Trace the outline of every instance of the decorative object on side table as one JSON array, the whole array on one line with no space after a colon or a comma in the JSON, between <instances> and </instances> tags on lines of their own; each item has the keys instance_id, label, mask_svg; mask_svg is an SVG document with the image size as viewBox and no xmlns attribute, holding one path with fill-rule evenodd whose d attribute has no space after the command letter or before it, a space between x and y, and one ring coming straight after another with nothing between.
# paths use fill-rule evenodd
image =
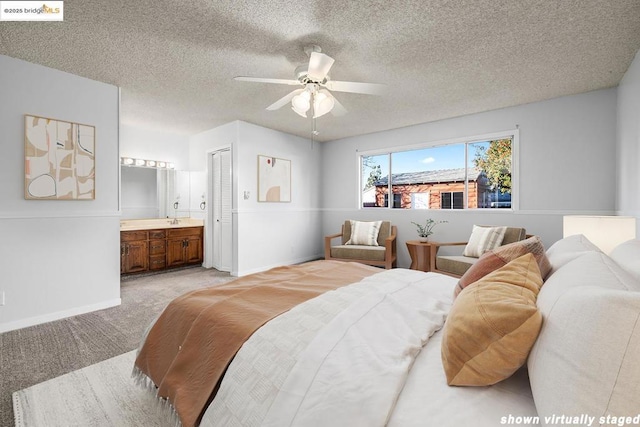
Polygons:
<instances>
[{"instance_id":1,"label":"decorative object on side table","mask_svg":"<svg viewBox=\"0 0 640 427\"><path fill-rule=\"evenodd\" d=\"M430 218L427 218L425 225L414 222L412 224L416 225L419 238L418 240L421 242L427 242L430 235L433 234L433 228L438 224L445 223L449 222L444 220L440 221L436 221Z\"/></svg>"}]
</instances>

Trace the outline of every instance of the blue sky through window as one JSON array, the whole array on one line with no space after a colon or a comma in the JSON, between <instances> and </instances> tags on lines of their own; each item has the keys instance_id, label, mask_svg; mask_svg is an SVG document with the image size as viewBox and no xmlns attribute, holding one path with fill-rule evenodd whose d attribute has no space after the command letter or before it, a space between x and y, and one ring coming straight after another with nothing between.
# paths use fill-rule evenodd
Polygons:
<instances>
[{"instance_id":1,"label":"blue sky through window","mask_svg":"<svg viewBox=\"0 0 640 427\"><path fill-rule=\"evenodd\" d=\"M393 173L401 173L425 171L461 168L465 167L464 158L465 144L453 144L414 150L397 152L391 153ZM388 155L369 156L371 163L380 165L383 178L388 175ZM470 144L468 166L473 167L473 159L476 151L475 147L483 146L488 148L489 142L479 142ZM363 176L365 180L369 173L370 169L365 168Z\"/></svg>"}]
</instances>

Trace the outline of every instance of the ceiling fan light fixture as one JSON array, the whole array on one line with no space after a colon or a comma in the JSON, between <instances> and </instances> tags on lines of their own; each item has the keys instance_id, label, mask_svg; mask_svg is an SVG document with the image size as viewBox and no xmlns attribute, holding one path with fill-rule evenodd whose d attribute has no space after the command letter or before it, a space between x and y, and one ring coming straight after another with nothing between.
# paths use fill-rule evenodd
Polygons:
<instances>
[{"instance_id":1,"label":"ceiling fan light fixture","mask_svg":"<svg viewBox=\"0 0 640 427\"><path fill-rule=\"evenodd\" d=\"M296 108L295 106L291 106L292 110L299 115L304 118L307 118L307 114L306 111L304 112L297 109Z\"/></svg>"},{"instance_id":2,"label":"ceiling fan light fixture","mask_svg":"<svg viewBox=\"0 0 640 427\"><path fill-rule=\"evenodd\" d=\"M330 112L333 108L335 104L335 99L329 91L325 89L322 89L316 93L314 97L314 118L320 117Z\"/></svg>"},{"instance_id":3,"label":"ceiling fan light fixture","mask_svg":"<svg viewBox=\"0 0 640 427\"><path fill-rule=\"evenodd\" d=\"M307 112L311 106L310 102L311 98L311 94L306 90L301 93L297 95L292 98L292 109L298 114L305 117Z\"/></svg>"}]
</instances>

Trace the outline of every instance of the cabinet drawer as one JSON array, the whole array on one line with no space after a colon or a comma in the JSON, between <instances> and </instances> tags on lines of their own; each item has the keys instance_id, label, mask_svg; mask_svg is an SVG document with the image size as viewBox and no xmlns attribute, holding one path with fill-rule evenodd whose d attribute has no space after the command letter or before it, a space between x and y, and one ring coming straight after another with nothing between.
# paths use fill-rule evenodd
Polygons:
<instances>
[{"instance_id":1,"label":"cabinet drawer","mask_svg":"<svg viewBox=\"0 0 640 427\"><path fill-rule=\"evenodd\" d=\"M151 255L150 257L149 268L150 270L154 270L163 269L166 267L166 256L164 255Z\"/></svg>"},{"instance_id":2,"label":"cabinet drawer","mask_svg":"<svg viewBox=\"0 0 640 427\"><path fill-rule=\"evenodd\" d=\"M143 231L139 230L141 231L122 231L121 234L121 241L125 242L134 241L147 240L148 238L148 231Z\"/></svg>"},{"instance_id":3,"label":"cabinet drawer","mask_svg":"<svg viewBox=\"0 0 640 427\"><path fill-rule=\"evenodd\" d=\"M149 251L150 255L164 255L166 252L166 240L151 240L149 243Z\"/></svg>"},{"instance_id":4,"label":"cabinet drawer","mask_svg":"<svg viewBox=\"0 0 640 427\"><path fill-rule=\"evenodd\" d=\"M203 227L187 227L183 228L168 229L168 238L185 237L194 236L198 237L201 236Z\"/></svg>"},{"instance_id":5,"label":"cabinet drawer","mask_svg":"<svg viewBox=\"0 0 640 427\"><path fill-rule=\"evenodd\" d=\"M149 233L149 239L165 239L166 237L166 230L150 230Z\"/></svg>"}]
</instances>

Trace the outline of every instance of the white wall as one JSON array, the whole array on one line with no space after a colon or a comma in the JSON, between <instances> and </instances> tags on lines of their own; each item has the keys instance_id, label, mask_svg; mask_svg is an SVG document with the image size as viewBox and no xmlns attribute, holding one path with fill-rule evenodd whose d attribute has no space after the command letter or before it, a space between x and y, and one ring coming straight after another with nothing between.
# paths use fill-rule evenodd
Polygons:
<instances>
[{"instance_id":1,"label":"white wall","mask_svg":"<svg viewBox=\"0 0 640 427\"><path fill-rule=\"evenodd\" d=\"M0 162L0 234L2 241L0 245L0 292L5 292L6 304L0 307L0 332L19 328L80 313L120 304L119 258L118 153L118 88L38 65L0 55L0 79L3 83L0 111L0 127L2 131L2 154ZM91 201L24 200L24 113L93 125L96 130L96 199Z\"/></svg>"},{"instance_id":2,"label":"white wall","mask_svg":"<svg viewBox=\"0 0 640 427\"><path fill-rule=\"evenodd\" d=\"M617 209L619 214L633 216L639 219L637 230L640 236L640 50L618 86L617 123Z\"/></svg>"},{"instance_id":3,"label":"white wall","mask_svg":"<svg viewBox=\"0 0 640 427\"><path fill-rule=\"evenodd\" d=\"M321 177L319 144L312 145L310 140L244 122L239 122L238 161L237 215L238 233L238 275L244 275L276 266L302 262L317 258L322 254L321 213L320 209ZM257 155L264 155L291 160L291 202L283 203L257 202L258 187L257 164ZM242 196L246 190L251 194L246 201Z\"/></svg>"},{"instance_id":4,"label":"white wall","mask_svg":"<svg viewBox=\"0 0 640 427\"><path fill-rule=\"evenodd\" d=\"M190 144L190 163L192 171L202 171L207 169L207 153L222 148L231 148L233 173L232 196L233 238L235 252L233 257L232 274L241 276L276 266L311 260L321 255L321 249L320 172L320 154L318 145L313 146L309 140L244 122L236 121L194 136ZM257 201L257 158L260 154L292 160L292 201L288 203L263 203ZM244 191L249 192L249 199L244 199ZM204 225L208 227L208 217Z\"/></svg>"},{"instance_id":5,"label":"white wall","mask_svg":"<svg viewBox=\"0 0 640 427\"><path fill-rule=\"evenodd\" d=\"M120 156L173 162L176 170L189 170L189 135L170 133L140 128L129 125L121 125L120 130Z\"/></svg>"},{"instance_id":6,"label":"white wall","mask_svg":"<svg viewBox=\"0 0 640 427\"><path fill-rule=\"evenodd\" d=\"M323 221L323 235L338 232L344 219L388 219L398 226L399 267L409 267L410 261L405 241L417 238L411 221L422 222L428 217L450 222L437 226L433 240L450 241L466 240L474 224L526 226L528 233L539 235L547 246L562 237L562 215L567 214L613 214L615 210L616 178L616 89L614 88L465 116L393 130L322 143L323 180L322 205L324 210ZM490 133L513 129L519 126L519 185L515 190L519 192L520 210L511 212L450 211L358 210L358 173L357 152L388 147L398 147Z\"/></svg>"}]
</instances>

